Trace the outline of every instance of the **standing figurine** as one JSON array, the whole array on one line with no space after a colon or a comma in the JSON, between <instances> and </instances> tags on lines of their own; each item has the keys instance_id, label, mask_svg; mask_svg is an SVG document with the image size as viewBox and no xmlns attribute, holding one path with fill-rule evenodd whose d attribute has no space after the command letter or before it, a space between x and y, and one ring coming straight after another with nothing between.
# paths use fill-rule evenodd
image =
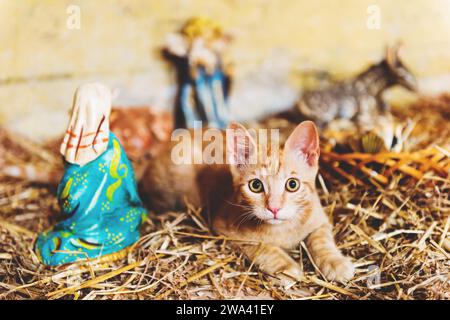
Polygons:
<instances>
[{"instance_id":1,"label":"standing figurine","mask_svg":"<svg viewBox=\"0 0 450 320\"><path fill-rule=\"evenodd\" d=\"M139 227L146 216L146 212L138 195L133 169L119 141L109 129L109 118L111 110L111 94L108 88L100 84L93 83L80 86L75 93L71 119L60 149L61 153L65 160L65 173L59 185L57 195L64 220L55 225L53 229L40 234L36 243L37 255L44 264L53 266L65 264L77 261L102 257L111 260L119 257L139 239Z\"/></svg>"},{"instance_id":2,"label":"standing figurine","mask_svg":"<svg viewBox=\"0 0 450 320\"><path fill-rule=\"evenodd\" d=\"M175 123L175 128L194 128L194 121L202 121L211 127L225 128L229 120L227 100L230 86L231 78L224 70L221 55L229 40L228 36L223 33L219 25L207 18L192 18L187 22L179 33L168 35L166 52L177 69L178 91L176 100Z\"/></svg>"},{"instance_id":3,"label":"standing figurine","mask_svg":"<svg viewBox=\"0 0 450 320\"><path fill-rule=\"evenodd\" d=\"M385 114L389 110L388 106L381 97L385 90L395 85L400 85L409 90L414 91L417 89L417 84L414 76L402 62L398 54L399 46L387 49L385 59L358 75L356 78L344 81L323 89L307 91L304 94L298 104L298 111L304 117L315 122L319 126L324 127L332 121L336 119L354 120L358 125L367 126L371 126L371 124L377 116Z\"/></svg>"}]
</instances>

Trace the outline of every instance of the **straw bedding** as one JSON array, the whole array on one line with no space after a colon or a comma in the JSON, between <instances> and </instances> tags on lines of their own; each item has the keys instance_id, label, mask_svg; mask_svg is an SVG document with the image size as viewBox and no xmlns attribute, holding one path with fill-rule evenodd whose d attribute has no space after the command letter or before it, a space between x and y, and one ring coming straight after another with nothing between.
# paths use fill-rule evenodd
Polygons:
<instances>
[{"instance_id":1,"label":"straw bedding","mask_svg":"<svg viewBox=\"0 0 450 320\"><path fill-rule=\"evenodd\" d=\"M361 169L360 162L350 154L343 158L324 157L318 188L324 208L334 223L335 237L340 248L353 259L357 268L355 277L347 284L328 282L315 267L304 244L300 244L291 254L305 269L304 281L288 287L279 287L268 274L263 274L235 248L235 240L214 236L209 230L198 209L190 207L184 212L151 213L142 230L142 237L138 244L120 260L110 263L82 263L56 268L47 268L39 263L33 251L33 242L38 233L51 226L59 219L54 187L39 185L5 177L0 178L0 299L273 299L450 299L450 237L449 161L450 139L449 126L450 96L443 95L439 97L421 99L412 105L395 111L395 117L401 121L413 119L417 124L411 135L414 143L408 152L401 155L379 155L364 162L364 166L387 178L384 184L360 170L352 170L348 158L355 160L354 167ZM32 164L60 171L60 159L56 154L44 148L34 146L4 131L0 131L0 165L11 163ZM433 149L433 157L408 159L411 153ZM334 170L336 164L344 167L359 183ZM400 169L404 164L421 173L419 178ZM389 159L397 162L390 171L378 163Z\"/></svg>"}]
</instances>

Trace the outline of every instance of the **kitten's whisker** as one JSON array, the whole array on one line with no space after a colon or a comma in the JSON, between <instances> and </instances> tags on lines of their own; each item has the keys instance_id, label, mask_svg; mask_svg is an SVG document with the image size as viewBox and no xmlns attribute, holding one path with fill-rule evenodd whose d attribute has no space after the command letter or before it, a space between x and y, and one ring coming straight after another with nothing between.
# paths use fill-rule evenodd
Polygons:
<instances>
[{"instance_id":1,"label":"kitten's whisker","mask_svg":"<svg viewBox=\"0 0 450 320\"><path fill-rule=\"evenodd\" d=\"M248 220L249 220L252 218L249 216L253 215L252 212L249 211L247 212L244 211L242 215L239 217L238 218L239 220L237 225L237 229L239 229L242 224Z\"/></svg>"},{"instance_id":2,"label":"kitten's whisker","mask_svg":"<svg viewBox=\"0 0 450 320\"><path fill-rule=\"evenodd\" d=\"M227 200L226 201L226 202L233 206L235 206L245 208L252 208L252 206L248 205L244 205L236 203L231 202Z\"/></svg>"},{"instance_id":3,"label":"kitten's whisker","mask_svg":"<svg viewBox=\"0 0 450 320\"><path fill-rule=\"evenodd\" d=\"M244 213L236 219L235 222L237 221L237 228L239 229L242 224L248 221L255 220L259 223L260 223L263 221L257 217L254 213L253 208L251 208L246 211L242 212Z\"/></svg>"}]
</instances>

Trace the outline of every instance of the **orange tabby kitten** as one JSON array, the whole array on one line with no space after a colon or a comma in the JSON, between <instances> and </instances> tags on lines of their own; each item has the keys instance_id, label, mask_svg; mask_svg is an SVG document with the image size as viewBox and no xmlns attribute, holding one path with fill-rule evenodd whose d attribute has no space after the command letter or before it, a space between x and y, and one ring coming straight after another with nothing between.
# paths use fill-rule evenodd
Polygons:
<instances>
[{"instance_id":1,"label":"orange tabby kitten","mask_svg":"<svg viewBox=\"0 0 450 320\"><path fill-rule=\"evenodd\" d=\"M316 127L311 121L305 121L297 126L278 153L269 153L267 157L261 157L259 148L247 130L239 124L231 123L228 128L234 130L235 138L227 139L223 147L227 149L227 154L230 164L174 164L171 158L172 145L151 162L142 180L143 186L151 206L157 210L172 210L182 206L185 198L195 206L207 207L211 211L213 231L231 238L261 242L261 245L240 245L246 256L264 271L277 276L283 281L301 279L302 271L299 264L289 256L285 250L297 247L302 240L306 239L306 243L315 263L329 280L347 281L353 277L354 268L350 260L342 255L336 246L332 232L332 226L324 212L315 188L315 179L318 171L319 141ZM202 152L204 147L194 145L193 154ZM251 162L252 156L256 156L259 161Z\"/></svg>"}]
</instances>

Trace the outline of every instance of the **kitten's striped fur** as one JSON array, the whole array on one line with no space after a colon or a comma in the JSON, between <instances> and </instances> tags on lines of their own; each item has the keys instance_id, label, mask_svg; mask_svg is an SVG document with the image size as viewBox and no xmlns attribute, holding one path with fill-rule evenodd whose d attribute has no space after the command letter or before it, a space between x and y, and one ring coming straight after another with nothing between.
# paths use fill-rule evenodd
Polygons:
<instances>
[{"instance_id":1,"label":"kitten's striped fur","mask_svg":"<svg viewBox=\"0 0 450 320\"><path fill-rule=\"evenodd\" d=\"M312 122L306 121L297 126L280 151L278 159L272 155L256 164L233 165L219 164L175 165L170 159L170 146L151 162L143 178L143 186L150 204L158 210L174 210L178 206L183 205L185 197L192 204L198 207L207 207L211 215L213 230L230 238L260 243L258 245L240 244L240 247L252 261L264 271L276 276L283 281L301 280L302 271L299 263L291 258L286 250L299 247L301 241L306 240L311 255L323 274L329 279L343 281L352 278L355 270L350 260L343 256L336 246L332 232L332 226L324 212L315 188L315 179L318 171L319 141L316 127ZM260 150L244 127L233 122L229 127L248 139L245 151ZM249 188L249 180L259 178L264 187L264 192L254 193ZM285 185L288 178L297 178L301 185L296 192L288 192ZM233 141L227 141L223 148L227 148L231 157L237 149ZM193 152L201 152L203 148L198 148Z\"/></svg>"}]
</instances>

